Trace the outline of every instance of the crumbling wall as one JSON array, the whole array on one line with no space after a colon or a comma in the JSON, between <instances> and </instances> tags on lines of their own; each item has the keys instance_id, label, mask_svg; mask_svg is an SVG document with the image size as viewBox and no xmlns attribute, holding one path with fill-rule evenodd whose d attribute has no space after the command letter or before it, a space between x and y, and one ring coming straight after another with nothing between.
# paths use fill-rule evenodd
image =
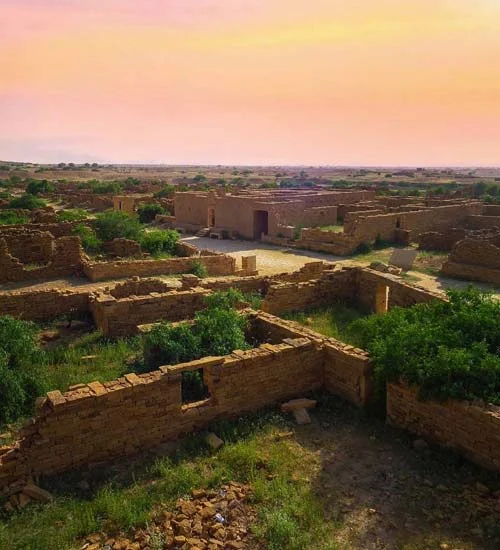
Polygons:
<instances>
[{"instance_id":1,"label":"crumbling wall","mask_svg":"<svg viewBox=\"0 0 500 550\"><path fill-rule=\"evenodd\" d=\"M277 315L287 312L302 310L339 302L352 302L355 298L355 280L356 274L355 270L349 268L336 271L325 271L320 279L300 283L289 282L272 284L269 289L262 303L261 310Z\"/></svg>"},{"instance_id":2,"label":"crumbling wall","mask_svg":"<svg viewBox=\"0 0 500 550\"><path fill-rule=\"evenodd\" d=\"M369 396L365 389L370 387L371 369L366 353L331 339L322 337L297 325L266 314L249 312L252 323L263 326L279 325L276 331L286 335L286 340L263 344L249 351L236 351L224 357L209 357L177 366L166 366L144 375L129 374L112 382L75 385L65 394L55 390L37 401L36 417L22 428L22 438L0 456L0 492L13 491L23 486L29 476L51 475L93 463L130 455L209 424L213 420L252 411L323 387L358 404L364 404ZM182 372L201 370L210 396L202 402L182 404ZM305 336L309 332L313 338Z\"/></svg>"},{"instance_id":3,"label":"crumbling wall","mask_svg":"<svg viewBox=\"0 0 500 550\"><path fill-rule=\"evenodd\" d=\"M484 238L469 236L454 245L447 262L442 266L442 273L448 276L496 284L500 284L500 233L489 237Z\"/></svg>"},{"instance_id":4,"label":"crumbling wall","mask_svg":"<svg viewBox=\"0 0 500 550\"><path fill-rule=\"evenodd\" d=\"M420 250L425 250L446 251L451 250L454 244L465 237L466 233L466 230L461 228L455 228L445 232L428 232L420 234L417 239Z\"/></svg>"},{"instance_id":5,"label":"crumbling wall","mask_svg":"<svg viewBox=\"0 0 500 550\"><path fill-rule=\"evenodd\" d=\"M135 276L171 275L175 274L186 273L192 270L194 265L194 261L198 261L205 266L210 275L229 275L234 273L236 269L236 261L232 256L221 254L216 255L182 258L177 257L165 259L126 260L110 262L99 262L85 261L83 264L83 273L92 281L98 281L115 278Z\"/></svg>"},{"instance_id":6,"label":"crumbling wall","mask_svg":"<svg viewBox=\"0 0 500 550\"><path fill-rule=\"evenodd\" d=\"M23 291L6 291L0 292L0 315L8 315L26 320L40 321L53 319L60 315L66 315L74 313L84 313L90 311L89 304L89 290L73 290L45 289L47 290Z\"/></svg>"},{"instance_id":7,"label":"crumbling wall","mask_svg":"<svg viewBox=\"0 0 500 550\"><path fill-rule=\"evenodd\" d=\"M8 225L4 225L0 226L0 237L3 237L7 233L14 231L25 231L26 233L33 232L49 232L54 237L58 238L64 236L72 236L75 225L82 222L74 222L64 221L66 222L42 223L32 223Z\"/></svg>"},{"instance_id":8,"label":"crumbling wall","mask_svg":"<svg viewBox=\"0 0 500 550\"><path fill-rule=\"evenodd\" d=\"M22 229L13 229L8 231L0 231L1 238L3 238L7 245L9 253L24 264L36 264L47 263L51 258L53 253L54 239L53 235L47 232L33 231L26 231Z\"/></svg>"},{"instance_id":9,"label":"crumbling wall","mask_svg":"<svg viewBox=\"0 0 500 550\"><path fill-rule=\"evenodd\" d=\"M474 215L468 217L466 221L466 228L476 230L485 229L500 229L500 216L492 215Z\"/></svg>"},{"instance_id":10,"label":"crumbling wall","mask_svg":"<svg viewBox=\"0 0 500 550\"><path fill-rule=\"evenodd\" d=\"M141 245L136 241L124 238L116 238L111 241L104 243L104 248L107 254L111 256L122 257L126 257L141 256Z\"/></svg>"},{"instance_id":11,"label":"crumbling wall","mask_svg":"<svg viewBox=\"0 0 500 550\"><path fill-rule=\"evenodd\" d=\"M436 299L443 299L442 295L417 286L406 283L396 276L369 269L358 269L356 271L356 289L355 294L357 303L371 311L378 312L377 307L377 298L380 288L387 287L387 310L396 307L410 307L418 303L424 303Z\"/></svg>"},{"instance_id":12,"label":"crumbling wall","mask_svg":"<svg viewBox=\"0 0 500 550\"><path fill-rule=\"evenodd\" d=\"M479 405L463 401L449 400L445 402L423 401L418 398L418 388L409 388L399 384L388 384L387 393L387 420L390 424L409 431L437 444L454 449L467 458L485 468L493 470L500 470L500 411L499 407Z\"/></svg>"},{"instance_id":13,"label":"crumbling wall","mask_svg":"<svg viewBox=\"0 0 500 550\"><path fill-rule=\"evenodd\" d=\"M132 335L138 332L138 325L157 322L161 320L170 321L179 321L185 319L192 318L196 312L204 307L204 298L210 291L198 288L184 291L171 291L163 293L154 292L139 296L133 295L117 298L110 294L100 294L90 298L90 306L96 326L106 337L116 337Z\"/></svg>"},{"instance_id":14,"label":"crumbling wall","mask_svg":"<svg viewBox=\"0 0 500 550\"><path fill-rule=\"evenodd\" d=\"M45 264L34 268L24 263L11 254L6 238L0 238L0 283L29 280L37 280L77 274L81 271L83 253L79 237L62 237L55 240L49 233L31 232L29 234L32 241L31 247L26 244L26 254L23 253L23 258L28 259L27 254L33 254L33 258L44 255ZM48 242L49 238L51 242L50 249L50 255L48 255ZM19 233L20 238L25 233ZM21 242L28 243L28 239Z\"/></svg>"},{"instance_id":15,"label":"crumbling wall","mask_svg":"<svg viewBox=\"0 0 500 550\"><path fill-rule=\"evenodd\" d=\"M305 338L276 345L266 344L259 348L218 358L208 358L173 367L164 367L145 375L130 374L113 382L81 384L63 395L56 390L37 402L37 414L32 423L23 429L23 437L13 448L0 456L0 490L13 490L18 482L21 487L29 476L54 474L90 463L126 456L206 425L217 417L225 417L256 410L262 407L322 387L322 352ZM181 372L203 369L205 381L210 391L210 399L184 406L181 399Z\"/></svg>"}]
</instances>

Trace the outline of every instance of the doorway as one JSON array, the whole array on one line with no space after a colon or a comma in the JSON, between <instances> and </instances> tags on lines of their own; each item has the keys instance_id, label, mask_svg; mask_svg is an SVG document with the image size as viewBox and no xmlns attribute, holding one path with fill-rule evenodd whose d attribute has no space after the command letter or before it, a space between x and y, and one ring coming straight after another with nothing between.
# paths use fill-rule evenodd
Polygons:
<instances>
[{"instance_id":1,"label":"doorway","mask_svg":"<svg viewBox=\"0 0 500 550\"><path fill-rule=\"evenodd\" d=\"M261 210L255 210L254 213L254 240L260 240L262 234L268 235L268 212Z\"/></svg>"},{"instance_id":2,"label":"doorway","mask_svg":"<svg viewBox=\"0 0 500 550\"><path fill-rule=\"evenodd\" d=\"M208 227L215 227L216 223L215 212L215 208L209 208L208 211Z\"/></svg>"}]
</instances>

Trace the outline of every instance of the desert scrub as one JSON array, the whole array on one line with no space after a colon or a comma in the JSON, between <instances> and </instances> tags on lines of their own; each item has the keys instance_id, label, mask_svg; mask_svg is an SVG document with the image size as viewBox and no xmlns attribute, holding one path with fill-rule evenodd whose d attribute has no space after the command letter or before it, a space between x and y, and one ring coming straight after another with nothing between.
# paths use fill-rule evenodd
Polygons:
<instances>
[{"instance_id":1,"label":"desert scrub","mask_svg":"<svg viewBox=\"0 0 500 550\"><path fill-rule=\"evenodd\" d=\"M193 261L192 267L190 271L191 274L195 275L200 278L204 278L208 276L208 271L204 264L199 260L194 260L196 261Z\"/></svg>"},{"instance_id":2,"label":"desert scrub","mask_svg":"<svg viewBox=\"0 0 500 550\"><path fill-rule=\"evenodd\" d=\"M385 392L385 386L388 381L402 381L419 387L421 398L472 400L479 399L500 405L500 303L490 295L471 287L465 291L448 291L448 301L437 300L407 308L395 308L382 315L375 315L352 323L349 329L355 343L370 352L374 365L374 372L378 396L382 399Z\"/></svg>"},{"instance_id":3,"label":"desert scrub","mask_svg":"<svg viewBox=\"0 0 500 550\"><path fill-rule=\"evenodd\" d=\"M37 328L35 324L3 315L0 319L0 426L5 426L6 423L15 421L24 415L32 413L36 397L42 394L45 388L43 373L37 361L39 350L36 341Z\"/></svg>"},{"instance_id":4,"label":"desert scrub","mask_svg":"<svg viewBox=\"0 0 500 550\"><path fill-rule=\"evenodd\" d=\"M220 292L210 295L205 298L206 309L197 312L193 323L187 322L174 324L165 322L157 324L144 336L143 353L146 370L153 370L162 365L171 365L195 360L205 356L220 356L228 354L237 349L249 349L249 345L246 340L245 333L247 326L247 319L235 309L236 304L244 302L244 296L239 291L231 290L227 292Z\"/></svg>"},{"instance_id":5,"label":"desert scrub","mask_svg":"<svg viewBox=\"0 0 500 550\"><path fill-rule=\"evenodd\" d=\"M155 256L163 255L163 257L176 255L176 247L179 240L179 232L172 230L154 230L143 233L140 239L141 248Z\"/></svg>"},{"instance_id":6,"label":"desert scrub","mask_svg":"<svg viewBox=\"0 0 500 550\"><path fill-rule=\"evenodd\" d=\"M28 217L19 214L13 210L4 210L0 212L0 225L6 225L21 224L28 223L29 221Z\"/></svg>"},{"instance_id":7,"label":"desert scrub","mask_svg":"<svg viewBox=\"0 0 500 550\"><path fill-rule=\"evenodd\" d=\"M137 211L140 223L150 223L155 220L156 215L163 214L165 213L165 209L161 205L157 204L145 204L138 207Z\"/></svg>"}]
</instances>

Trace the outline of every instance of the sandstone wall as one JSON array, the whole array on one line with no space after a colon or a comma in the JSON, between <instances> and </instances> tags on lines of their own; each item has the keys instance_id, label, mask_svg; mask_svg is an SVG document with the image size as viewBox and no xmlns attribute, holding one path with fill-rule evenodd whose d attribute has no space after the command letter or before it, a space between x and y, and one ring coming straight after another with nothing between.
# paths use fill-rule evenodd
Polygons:
<instances>
[{"instance_id":1,"label":"sandstone wall","mask_svg":"<svg viewBox=\"0 0 500 550\"><path fill-rule=\"evenodd\" d=\"M496 228L500 229L500 216L494 215L474 215L468 217L466 221L466 227L469 229L473 229L477 230L482 229L491 229Z\"/></svg>"},{"instance_id":2,"label":"sandstone wall","mask_svg":"<svg viewBox=\"0 0 500 550\"><path fill-rule=\"evenodd\" d=\"M445 232L428 232L420 234L417 239L420 249L425 250L447 251L452 249L453 245L460 240L464 238L466 234L466 230L461 228L455 228Z\"/></svg>"},{"instance_id":3,"label":"sandstone wall","mask_svg":"<svg viewBox=\"0 0 500 550\"><path fill-rule=\"evenodd\" d=\"M81 270L83 252L81 248L79 237L63 237L52 240L50 257L45 258L45 264L33 268L25 264L11 254L7 243L4 238L0 238L0 283L29 280L38 280L78 274ZM38 236L44 235L44 241L43 247L44 255L46 251L45 238L48 234L51 239L51 234L35 232L31 235L36 244Z\"/></svg>"},{"instance_id":4,"label":"sandstone wall","mask_svg":"<svg viewBox=\"0 0 500 550\"><path fill-rule=\"evenodd\" d=\"M120 257L125 257L140 256L142 251L140 244L136 241L128 239L122 238L116 238L111 241L104 243L104 248L108 255Z\"/></svg>"},{"instance_id":5,"label":"sandstone wall","mask_svg":"<svg viewBox=\"0 0 500 550\"><path fill-rule=\"evenodd\" d=\"M90 311L89 300L89 292L86 290L69 290L47 289L49 290L23 291L8 291L0 292L0 315L9 315L26 320L39 321L53 319L61 315L66 315L72 312L83 313Z\"/></svg>"},{"instance_id":6,"label":"sandstone wall","mask_svg":"<svg viewBox=\"0 0 500 550\"><path fill-rule=\"evenodd\" d=\"M418 399L417 389L407 387L397 384L389 384L387 391L387 421L392 425L402 428L440 445L454 449L467 458L485 468L493 470L500 470L500 408L491 406L484 407L461 401L450 400L444 403L433 401L422 401Z\"/></svg>"},{"instance_id":7,"label":"sandstone wall","mask_svg":"<svg viewBox=\"0 0 500 550\"><path fill-rule=\"evenodd\" d=\"M340 302L351 302L355 300L355 270L343 269L344 270L325 272L321 279L307 282L293 283L278 283L271 285L262 303L261 309L266 312L278 315L286 312L299 311L309 308L318 307Z\"/></svg>"},{"instance_id":8,"label":"sandstone wall","mask_svg":"<svg viewBox=\"0 0 500 550\"><path fill-rule=\"evenodd\" d=\"M467 237L454 245L447 262L443 266L441 272L445 275L465 279L496 284L500 284L500 245L498 237L490 239L482 238Z\"/></svg>"},{"instance_id":9,"label":"sandstone wall","mask_svg":"<svg viewBox=\"0 0 500 550\"><path fill-rule=\"evenodd\" d=\"M27 232L49 232L53 237L58 238L64 236L71 236L74 228L79 222L71 222L42 223L31 223L0 226L0 237L4 236L5 233L13 230L16 231L23 230Z\"/></svg>"},{"instance_id":10,"label":"sandstone wall","mask_svg":"<svg viewBox=\"0 0 500 550\"><path fill-rule=\"evenodd\" d=\"M204 298L210 291L198 288L184 291L172 291L164 293L153 292L147 295L137 296L133 295L118 299L109 294L101 294L90 299L90 306L97 328L101 330L106 337L113 337L128 336L138 332L137 325L152 323L160 321L177 321L192 318L196 312L204 307Z\"/></svg>"},{"instance_id":11,"label":"sandstone wall","mask_svg":"<svg viewBox=\"0 0 500 550\"><path fill-rule=\"evenodd\" d=\"M201 256L194 258L174 258L155 260L140 260L105 262L95 262L87 261L83 263L83 273L92 281L97 281L121 277L138 276L169 275L189 272L193 267L194 261L198 261L204 265L210 275L229 275L235 272L235 259L227 255L220 254L211 256Z\"/></svg>"},{"instance_id":12,"label":"sandstone wall","mask_svg":"<svg viewBox=\"0 0 500 550\"><path fill-rule=\"evenodd\" d=\"M378 292L381 287L388 287L387 304L388 309L395 307L409 307L418 303L424 303L436 299L443 299L442 295L414 285L407 284L398 277L388 274L382 273L369 269L356 269L356 289L355 294L357 303L372 311L377 311L377 298Z\"/></svg>"},{"instance_id":13,"label":"sandstone wall","mask_svg":"<svg viewBox=\"0 0 500 550\"><path fill-rule=\"evenodd\" d=\"M139 376L132 374L112 382L101 384L97 382L79 386L63 395L57 391L49 393L46 399L39 400L35 419L23 431L23 437L12 449L0 456L0 490L13 490L16 482L22 486L28 475L53 474L99 461L122 457L155 445L197 428L205 427L215 418L232 416L257 409L319 388L322 384L322 352L305 338L275 345L265 344L256 349L244 352L237 352L225 357L204 359L173 367L162 367L157 371ZM201 402L185 405L181 401L181 371L204 370L205 382L210 392L210 398Z\"/></svg>"}]
</instances>

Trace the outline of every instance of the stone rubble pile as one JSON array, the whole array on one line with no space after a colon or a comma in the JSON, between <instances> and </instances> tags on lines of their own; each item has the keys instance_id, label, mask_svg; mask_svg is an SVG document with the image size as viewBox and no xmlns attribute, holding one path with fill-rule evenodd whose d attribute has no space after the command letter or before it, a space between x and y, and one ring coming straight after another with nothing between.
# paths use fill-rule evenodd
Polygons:
<instances>
[{"instance_id":1,"label":"stone rubble pile","mask_svg":"<svg viewBox=\"0 0 500 550\"><path fill-rule=\"evenodd\" d=\"M217 490L193 490L191 498L182 498L178 500L173 511L160 510L149 524L144 528L114 536L104 533L93 534L84 540L80 550L152 550L158 548L177 550L240 550L256 546L251 544L250 526L255 520L255 512L248 502L250 494L250 486L231 481Z\"/></svg>"}]
</instances>

